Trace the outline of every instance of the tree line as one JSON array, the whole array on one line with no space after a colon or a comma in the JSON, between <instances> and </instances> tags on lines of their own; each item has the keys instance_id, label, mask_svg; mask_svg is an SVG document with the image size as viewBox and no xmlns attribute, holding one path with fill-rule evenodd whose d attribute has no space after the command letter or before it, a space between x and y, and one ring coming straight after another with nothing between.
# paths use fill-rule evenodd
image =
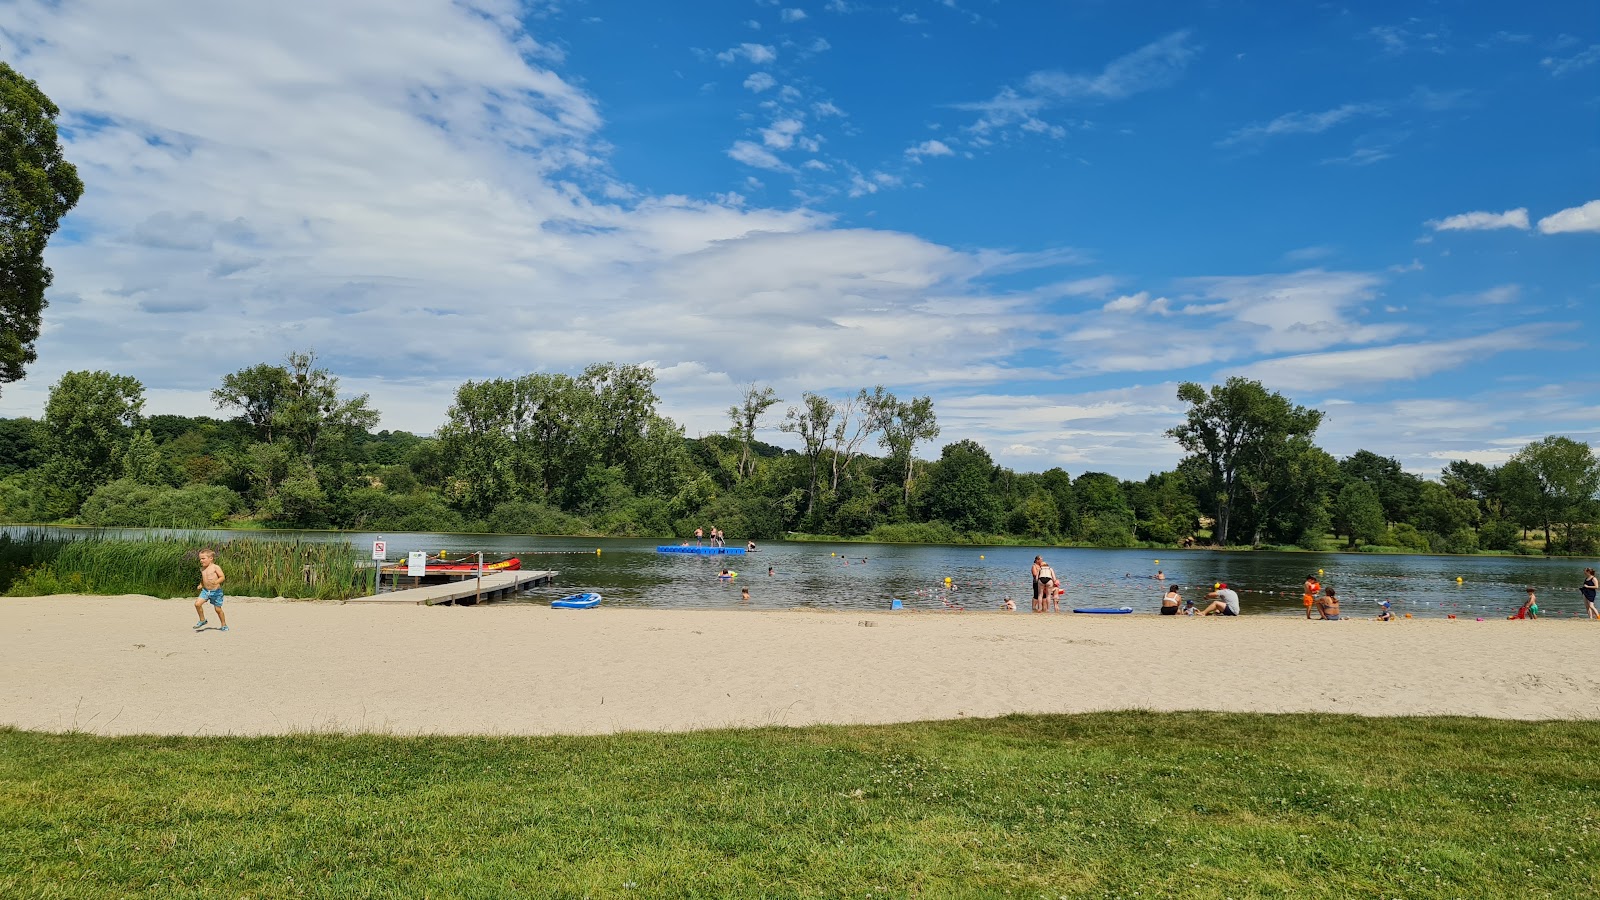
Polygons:
<instances>
[{"instance_id":1,"label":"tree line","mask_svg":"<svg viewBox=\"0 0 1600 900\"><path fill-rule=\"evenodd\" d=\"M711 524L738 538L771 539L802 533L893 541L1050 543L1118 547L1206 544L1225 546L1582 553L1595 552L1600 462L1589 445L1556 435L1529 444L1500 466L1453 460L1434 481L1405 472L1397 460L1366 450L1338 460L1314 443L1323 415L1247 379L1178 387L1187 416L1167 434L1187 453L1175 469L1132 481L1097 472L1018 472L996 464L983 445L967 439L942 445L935 459L919 458L941 432L930 397L901 398L879 385L839 399L808 391L789 406L769 387L749 384L729 408L727 431L693 438L658 410L654 371L641 365L596 364L575 375L544 373L468 382L459 387L435 436L374 429L380 416L366 395L348 396L311 351L226 374L211 394L218 416L146 415L143 387L135 378L104 372L68 372L52 387L42 419L0 419L0 514L6 521L111 526L308 528L680 537ZM793 434L799 448L786 450L761 439L776 432Z\"/></svg>"}]
</instances>

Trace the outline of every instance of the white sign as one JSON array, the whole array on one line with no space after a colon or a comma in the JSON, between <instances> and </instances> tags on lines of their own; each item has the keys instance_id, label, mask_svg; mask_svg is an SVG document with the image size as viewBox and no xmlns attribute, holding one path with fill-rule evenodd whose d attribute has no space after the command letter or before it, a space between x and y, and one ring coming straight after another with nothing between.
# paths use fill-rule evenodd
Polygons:
<instances>
[{"instance_id":1,"label":"white sign","mask_svg":"<svg viewBox=\"0 0 1600 900\"><path fill-rule=\"evenodd\" d=\"M386 542L382 540L374 540L372 547L372 559L376 561L382 561L386 559Z\"/></svg>"},{"instance_id":2,"label":"white sign","mask_svg":"<svg viewBox=\"0 0 1600 900\"><path fill-rule=\"evenodd\" d=\"M421 577L426 575L426 562L427 556L424 551L410 551L407 560L407 575L414 577Z\"/></svg>"}]
</instances>

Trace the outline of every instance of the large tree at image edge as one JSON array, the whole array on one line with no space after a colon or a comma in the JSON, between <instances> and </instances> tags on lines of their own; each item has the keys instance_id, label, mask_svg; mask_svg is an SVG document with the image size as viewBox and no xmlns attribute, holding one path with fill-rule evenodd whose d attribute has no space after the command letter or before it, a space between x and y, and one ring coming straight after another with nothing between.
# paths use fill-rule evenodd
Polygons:
<instances>
[{"instance_id":1,"label":"large tree at image edge","mask_svg":"<svg viewBox=\"0 0 1600 900\"><path fill-rule=\"evenodd\" d=\"M55 123L59 110L32 80L25 78L5 63L0 61L0 385L24 378L26 365L37 359L34 344L39 335L46 290L53 275L42 259L46 243L56 231L60 221L81 197L83 186L73 165L63 158Z\"/></svg>"}]
</instances>

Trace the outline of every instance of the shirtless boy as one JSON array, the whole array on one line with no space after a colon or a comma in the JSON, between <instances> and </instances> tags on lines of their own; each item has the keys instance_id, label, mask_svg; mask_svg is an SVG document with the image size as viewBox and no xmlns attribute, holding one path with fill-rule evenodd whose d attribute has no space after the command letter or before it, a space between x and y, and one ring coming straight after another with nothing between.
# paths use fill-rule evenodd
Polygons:
<instances>
[{"instance_id":1,"label":"shirtless boy","mask_svg":"<svg viewBox=\"0 0 1600 900\"><path fill-rule=\"evenodd\" d=\"M199 552L199 562L201 569L201 579L198 586L199 594L194 604L200 621L193 627L197 630L207 627L205 605L208 603L214 608L221 626L219 631L229 631L223 610L224 596L222 585L226 578L222 569L216 564L214 551L205 549Z\"/></svg>"}]
</instances>

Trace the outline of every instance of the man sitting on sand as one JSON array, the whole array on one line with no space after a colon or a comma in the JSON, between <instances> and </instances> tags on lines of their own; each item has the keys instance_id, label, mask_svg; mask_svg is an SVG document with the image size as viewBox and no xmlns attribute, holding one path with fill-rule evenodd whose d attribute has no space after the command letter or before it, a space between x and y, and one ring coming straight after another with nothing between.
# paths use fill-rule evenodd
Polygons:
<instances>
[{"instance_id":1,"label":"man sitting on sand","mask_svg":"<svg viewBox=\"0 0 1600 900\"><path fill-rule=\"evenodd\" d=\"M1240 612L1239 598L1236 592L1230 589L1227 583L1218 583L1216 588L1205 596L1214 601L1198 614L1204 616L1216 615L1231 616L1238 616Z\"/></svg>"}]
</instances>

